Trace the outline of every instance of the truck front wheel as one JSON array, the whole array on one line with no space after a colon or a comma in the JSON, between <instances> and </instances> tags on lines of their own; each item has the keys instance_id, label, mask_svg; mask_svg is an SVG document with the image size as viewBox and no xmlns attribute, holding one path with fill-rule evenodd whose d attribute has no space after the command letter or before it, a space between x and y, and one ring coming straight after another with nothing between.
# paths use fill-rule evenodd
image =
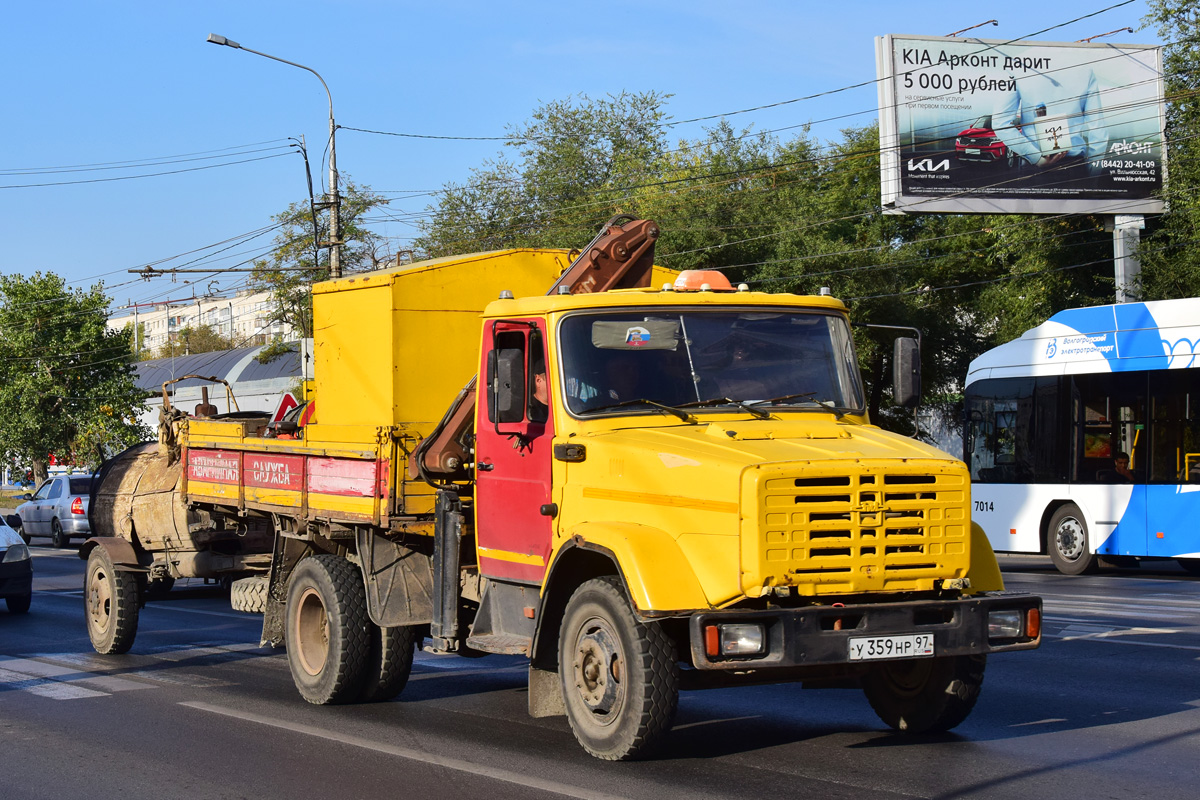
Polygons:
<instances>
[{"instance_id":1,"label":"truck front wheel","mask_svg":"<svg viewBox=\"0 0 1200 800\"><path fill-rule=\"evenodd\" d=\"M140 603L140 584L138 574L116 570L110 556L103 546L97 546L89 553L85 583L85 614L89 637L96 652L102 654L120 654L128 652L134 641L137 631Z\"/></svg>"},{"instance_id":2,"label":"truck front wheel","mask_svg":"<svg viewBox=\"0 0 1200 800\"><path fill-rule=\"evenodd\" d=\"M672 641L656 626L639 623L618 580L611 576L586 581L574 593L566 606L559 642L559 673L568 719L578 741L593 756L607 760L623 760L643 756L659 744L671 727L678 700L678 670Z\"/></svg>"},{"instance_id":3,"label":"truck front wheel","mask_svg":"<svg viewBox=\"0 0 1200 800\"><path fill-rule=\"evenodd\" d=\"M355 700L363 684L369 647L367 611L362 577L348 560L332 555L319 555L303 559L292 573L287 594L285 632L287 656L292 677L302 697L308 702L319 705L340 703Z\"/></svg>"},{"instance_id":4,"label":"truck front wheel","mask_svg":"<svg viewBox=\"0 0 1200 800\"><path fill-rule=\"evenodd\" d=\"M981 690L987 655L967 655L879 662L861 679L865 695L880 719L892 728L909 733L945 732L952 729L965 720L975 705Z\"/></svg>"}]
</instances>

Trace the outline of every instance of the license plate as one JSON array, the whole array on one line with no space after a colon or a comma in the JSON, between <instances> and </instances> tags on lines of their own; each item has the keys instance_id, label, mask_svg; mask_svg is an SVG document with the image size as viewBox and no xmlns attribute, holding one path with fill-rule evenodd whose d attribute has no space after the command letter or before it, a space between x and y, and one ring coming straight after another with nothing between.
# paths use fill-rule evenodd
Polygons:
<instances>
[{"instance_id":1,"label":"license plate","mask_svg":"<svg viewBox=\"0 0 1200 800\"><path fill-rule=\"evenodd\" d=\"M934 656L934 638L932 633L921 634L854 638L849 639L849 660L853 661L866 660L924 657Z\"/></svg>"},{"instance_id":2,"label":"license plate","mask_svg":"<svg viewBox=\"0 0 1200 800\"><path fill-rule=\"evenodd\" d=\"M964 153L970 155L979 155L981 152L981 150L977 148L965 148Z\"/></svg>"}]
</instances>

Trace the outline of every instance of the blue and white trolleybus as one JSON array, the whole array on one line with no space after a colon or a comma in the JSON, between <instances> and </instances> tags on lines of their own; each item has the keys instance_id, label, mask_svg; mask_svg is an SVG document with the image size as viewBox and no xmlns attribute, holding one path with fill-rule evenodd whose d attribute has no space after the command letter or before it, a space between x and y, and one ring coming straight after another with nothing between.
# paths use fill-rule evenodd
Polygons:
<instances>
[{"instance_id":1,"label":"blue and white trolleybus","mask_svg":"<svg viewBox=\"0 0 1200 800\"><path fill-rule=\"evenodd\" d=\"M1099 556L1116 561L1133 558L1173 558L1190 571L1200 575L1200 298L1067 309L1013 341L984 353L969 366L965 396L964 457L972 476L973 517L983 526L996 552L1048 553L1058 569L1070 575L1094 571Z\"/></svg>"}]
</instances>

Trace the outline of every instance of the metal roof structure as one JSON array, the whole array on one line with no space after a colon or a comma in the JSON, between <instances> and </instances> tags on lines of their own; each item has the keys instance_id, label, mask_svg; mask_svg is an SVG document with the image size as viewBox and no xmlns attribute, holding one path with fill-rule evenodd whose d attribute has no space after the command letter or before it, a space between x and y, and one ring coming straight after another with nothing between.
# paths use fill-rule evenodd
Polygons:
<instances>
[{"instance_id":1,"label":"metal roof structure","mask_svg":"<svg viewBox=\"0 0 1200 800\"><path fill-rule=\"evenodd\" d=\"M138 387L150 392L160 392L163 383L181 376L194 374L226 380L236 388L237 384L281 379L292 380L301 376L300 344L288 343L289 351L265 364L261 363L255 358L265 347L260 346L143 361L135 365L137 375L135 380ZM208 385L207 381L190 379L174 384L174 390L198 387Z\"/></svg>"}]
</instances>

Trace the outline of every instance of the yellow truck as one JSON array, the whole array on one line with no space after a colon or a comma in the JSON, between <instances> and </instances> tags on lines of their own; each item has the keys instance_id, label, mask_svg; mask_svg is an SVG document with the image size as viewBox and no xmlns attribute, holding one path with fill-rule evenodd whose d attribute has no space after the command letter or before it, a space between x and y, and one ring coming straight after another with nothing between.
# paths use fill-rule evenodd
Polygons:
<instances>
[{"instance_id":1,"label":"yellow truck","mask_svg":"<svg viewBox=\"0 0 1200 800\"><path fill-rule=\"evenodd\" d=\"M294 682L306 701L321 704L389 699L407 682L416 646L437 653L525 655L529 661L529 710L534 716L565 715L583 748L602 759L645 756L668 734L680 690L788 680L821 687L859 684L884 723L907 732L949 730L968 716L980 691L987 654L1040 645L1041 600L1005 591L987 539L970 518L970 486L964 464L939 450L869 424L846 306L833 297L762 293L732 286L719 272L672 273L653 265L654 222L615 217L582 252L519 249L440 259L314 285L314 394L302 425L271 427L262 416L199 407L196 416L168 408L158 442L133 449L106 465L91 506L95 536L84 545L88 630L98 652L124 652L134 643L138 609L155 583L186 576L233 576L235 599L264 612L263 642L285 647ZM896 349L896 401L909 405L920 389L916 341L900 339Z\"/></svg>"}]
</instances>

